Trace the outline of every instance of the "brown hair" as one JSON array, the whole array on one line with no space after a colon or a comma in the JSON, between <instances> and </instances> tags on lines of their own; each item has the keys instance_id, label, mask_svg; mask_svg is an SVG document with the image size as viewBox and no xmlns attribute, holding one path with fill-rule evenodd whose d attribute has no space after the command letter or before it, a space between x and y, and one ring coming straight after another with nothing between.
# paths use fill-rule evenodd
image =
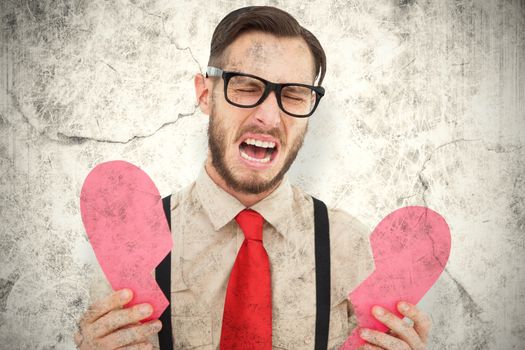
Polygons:
<instances>
[{"instance_id":1,"label":"brown hair","mask_svg":"<svg viewBox=\"0 0 525 350\"><path fill-rule=\"evenodd\" d=\"M226 15L217 26L214 31L211 42L209 65L216 65L220 64L224 52L229 45L239 36L243 33L249 31L259 31L272 34L278 37L300 37L304 39L308 46L314 58L315 64L315 71L316 77L319 77L318 85L321 85L325 75L326 69L326 58L325 53L318 39L309 31L300 25L295 18L288 13L278 8L267 6L250 6L235 10Z\"/></svg>"}]
</instances>

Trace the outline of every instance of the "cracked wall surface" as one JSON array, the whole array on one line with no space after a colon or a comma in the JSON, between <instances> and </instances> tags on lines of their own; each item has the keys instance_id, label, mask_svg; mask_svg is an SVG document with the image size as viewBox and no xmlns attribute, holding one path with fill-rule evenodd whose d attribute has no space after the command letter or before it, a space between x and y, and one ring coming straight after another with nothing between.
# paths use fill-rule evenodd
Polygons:
<instances>
[{"instance_id":1,"label":"cracked wall surface","mask_svg":"<svg viewBox=\"0 0 525 350\"><path fill-rule=\"evenodd\" d=\"M380 219L401 205L426 205L444 215L452 231L452 250L446 270L419 305L432 316L434 325L428 349L525 349L525 116L525 2L516 0L373 1L205 1L1 0L0 9L0 349L71 349L76 320L96 295L105 293L94 284L102 275L83 229L79 211L79 192L86 175L98 162L123 158L139 166L150 175L163 195L182 188L194 179L205 158L207 118L195 106L192 77L206 67L212 30L221 18L231 10L249 4L270 4L287 10L320 39L328 56L327 93L311 123L305 145L290 172L291 180L333 206L347 210L373 229Z\"/></svg>"}]
</instances>

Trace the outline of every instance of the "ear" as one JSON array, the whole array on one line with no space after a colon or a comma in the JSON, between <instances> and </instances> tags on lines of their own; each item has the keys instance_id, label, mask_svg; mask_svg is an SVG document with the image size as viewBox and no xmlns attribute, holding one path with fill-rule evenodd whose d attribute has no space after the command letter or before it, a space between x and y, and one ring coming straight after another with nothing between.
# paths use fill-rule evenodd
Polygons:
<instances>
[{"instance_id":1,"label":"ear","mask_svg":"<svg viewBox=\"0 0 525 350\"><path fill-rule=\"evenodd\" d=\"M210 109L210 104L209 100L210 96L210 90L211 86L208 81L208 86L207 81L203 74L199 73L195 75L194 82L195 90L198 106L199 104L200 109L204 114L209 115Z\"/></svg>"}]
</instances>

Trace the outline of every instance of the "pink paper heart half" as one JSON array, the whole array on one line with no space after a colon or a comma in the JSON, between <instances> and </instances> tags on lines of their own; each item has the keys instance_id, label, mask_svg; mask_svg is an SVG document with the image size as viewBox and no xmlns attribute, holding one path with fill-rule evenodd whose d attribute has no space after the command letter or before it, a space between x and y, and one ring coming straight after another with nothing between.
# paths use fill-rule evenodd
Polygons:
<instances>
[{"instance_id":1,"label":"pink paper heart half","mask_svg":"<svg viewBox=\"0 0 525 350\"><path fill-rule=\"evenodd\" d=\"M80 201L81 216L85 229L100 265L113 289L130 288L133 292L133 298L125 307L147 302L153 306L153 314L144 321L159 318L168 305L168 301L158 286L152 273L155 268L169 252L172 246L172 238L163 209L161 197L155 185L144 171L132 164L124 161L112 161L98 164L88 175L81 190Z\"/></svg>"},{"instance_id":2,"label":"pink paper heart half","mask_svg":"<svg viewBox=\"0 0 525 350\"><path fill-rule=\"evenodd\" d=\"M352 333L341 349L355 349L365 343L358 333L358 329L362 327L385 332L389 329L373 317L370 311L374 305L380 305L401 318L405 317L397 311L397 303L403 300L416 305L436 281L444 269L449 257L451 245L451 239L449 227L443 217L436 212L428 208L419 206L408 206L394 211L381 221L370 236L370 240L375 263L375 271L348 295L354 309L359 326Z\"/></svg>"}]
</instances>

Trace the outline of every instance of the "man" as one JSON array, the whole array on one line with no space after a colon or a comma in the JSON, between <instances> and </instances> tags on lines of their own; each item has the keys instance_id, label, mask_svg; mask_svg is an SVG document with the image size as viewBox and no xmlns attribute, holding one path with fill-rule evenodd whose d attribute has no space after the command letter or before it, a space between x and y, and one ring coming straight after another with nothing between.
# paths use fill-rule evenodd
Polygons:
<instances>
[{"instance_id":1,"label":"man","mask_svg":"<svg viewBox=\"0 0 525 350\"><path fill-rule=\"evenodd\" d=\"M175 349L313 349L316 341L316 272L313 199L299 189L290 185L285 175L301 147L308 125L308 117L312 115L324 93L320 87L325 73L326 61L323 49L315 37L286 12L270 7L246 7L228 14L217 27L212 38L210 58L206 74L195 76L195 90L201 111L209 116L209 149L204 168L194 184L171 197L171 216L173 240L171 284L171 302L173 344ZM374 270L366 230L357 220L339 210L329 210L330 298L328 348L339 348L355 325L346 295ZM121 308L132 298L129 289L111 294L93 304L83 317L75 340L80 349L151 349L155 341L147 340L161 329L160 321L136 323L152 314L151 305L139 305L126 309ZM429 317L412 305L400 302L399 311L414 321L413 327L378 306L373 308L374 316L392 330L387 334L363 329L360 336L369 342L363 349L424 349L430 327Z\"/></svg>"}]
</instances>

